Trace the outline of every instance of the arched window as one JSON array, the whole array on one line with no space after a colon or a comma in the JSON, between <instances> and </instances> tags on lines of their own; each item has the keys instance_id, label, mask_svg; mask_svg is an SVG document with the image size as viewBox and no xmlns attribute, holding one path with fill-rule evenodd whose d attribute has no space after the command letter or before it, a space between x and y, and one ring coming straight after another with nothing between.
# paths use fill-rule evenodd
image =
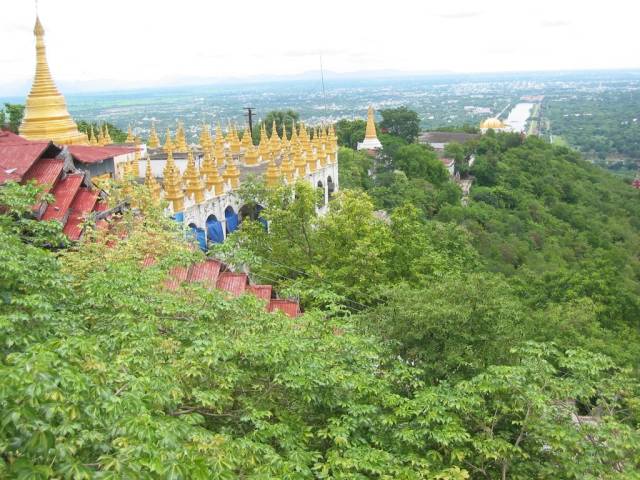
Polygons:
<instances>
[{"instance_id":1,"label":"arched window","mask_svg":"<svg viewBox=\"0 0 640 480\"><path fill-rule=\"evenodd\" d=\"M264 210L264 206L257 204L248 204L242 206L239 211L239 215L240 223L246 219L257 220L263 224L266 229L267 227L267 223L265 219L261 217L260 212Z\"/></svg>"},{"instance_id":2,"label":"arched window","mask_svg":"<svg viewBox=\"0 0 640 480\"><path fill-rule=\"evenodd\" d=\"M208 239L213 242L218 243L222 243L224 240L224 234L221 222L217 218L215 215L210 215L206 221L206 230Z\"/></svg>"},{"instance_id":3,"label":"arched window","mask_svg":"<svg viewBox=\"0 0 640 480\"><path fill-rule=\"evenodd\" d=\"M206 242L206 238L204 229L198 228L195 224L191 223L189 225L191 239L197 242L201 250L206 251L207 249Z\"/></svg>"},{"instance_id":4,"label":"arched window","mask_svg":"<svg viewBox=\"0 0 640 480\"><path fill-rule=\"evenodd\" d=\"M228 206L225 210L226 230L227 234L235 231L238 227L239 220L238 215L232 207Z\"/></svg>"},{"instance_id":5,"label":"arched window","mask_svg":"<svg viewBox=\"0 0 640 480\"><path fill-rule=\"evenodd\" d=\"M327 179L328 197L329 201L332 197L335 190L335 185L333 181L331 176L328 176Z\"/></svg>"}]
</instances>

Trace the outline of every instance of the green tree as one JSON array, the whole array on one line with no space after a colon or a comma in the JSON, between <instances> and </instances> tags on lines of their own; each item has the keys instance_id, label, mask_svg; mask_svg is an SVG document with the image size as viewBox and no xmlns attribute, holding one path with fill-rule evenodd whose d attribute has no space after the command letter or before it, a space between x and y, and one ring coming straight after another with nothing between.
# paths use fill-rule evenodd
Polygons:
<instances>
[{"instance_id":1,"label":"green tree","mask_svg":"<svg viewBox=\"0 0 640 480\"><path fill-rule=\"evenodd\" d=\"M291 137L291 129L294 122L299 123L299 115L296 111L288 110L278 111L274 110L267 113L267 114L258 124L254 126L253 138L255 143L258 143L259 139L259 133L262 126L264 126L269 136L273 135L272 134L273 123L275 120L277 133L282 138L283 124L286 129L288 139Z\"/></svg>"},{"instance_id":2,"label":"green tree","mask_svg":"<svg viewBox=\"0 0 640 480\"><path fill-rule=\"evenodd\" d=\"M415 111L411 110L404 106L398 108L381 110L380 113L383 119L380 125L382 130L396 136L400 137L408 143L413 143L417 139L420 129L420 121L418 115Z\"/></svg>"},{"instance_id":3,"label":"green tree","mask_svg":"<svg viewBox=\"0 0 640 480\"><path fill-rule=\"evenodd\" d=\"M355 150L357 147L357 143L364 141L366 126L366 121L362 120L350 120L342 119L335 124L335 128L338 144L341 146L350 148Z\"/></svg>"},{"instance_id":4,"label":"green tree","mask_svg":"<svg viewBox=\"0 0 640 480\"><path fill-rule=\"evenodd\" d=\"M421 178L426 180L435 185L440 185L447 181L449 177L445 168L434 152L429 150L421 145L415 144L404 146L399 148L392 161L393 167L405 172L409 178Z\"/></svg>"},{"instance_id":5,"label":"green tree","mask_svg":"<svg viewBox=\"0 0 640 480\"><path fill-rule=\"evenodd\" d=\"M4 111L0 111L0 116L3 121L0 123L5 126L5 121L7 128L12 132L17 134L19 132L19 128L23 118L25 106L21 104L16 104L4 103Z\"/></svg>"}]
</instances>

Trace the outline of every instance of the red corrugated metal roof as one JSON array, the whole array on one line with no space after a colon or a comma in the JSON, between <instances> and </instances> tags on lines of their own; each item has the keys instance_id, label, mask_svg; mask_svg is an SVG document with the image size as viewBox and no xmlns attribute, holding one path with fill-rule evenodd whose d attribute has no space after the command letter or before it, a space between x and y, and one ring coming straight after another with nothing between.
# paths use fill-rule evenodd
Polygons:
<instances>
[{"instance_id":1,"label":"red corrugated metal roof","mask_svg":"<svg viewBox=\"0 0 640 480\"><path fill-rule=\"evenodd\" d=\"M61 150L50 142L46 141L31 141L13 133L8 131L0 131L0 183L10 180L20 181L24 175L44 152L51 146L54 151L49 153L54 157Z\"/></svg>"},{"instance_id":2,"label":"red corrugated metal roof","mask_svg":"<svg viewBox=\"0 0 640 480\"><path fill-rule=\"evenodd\" d=\"M203 282L210 285L212 287L216 287L217 282L222 264L214 260L207 260L190 266L188 280L190 282Z\"/></svg>"},{"instance_id":3,"label":"red corrugated metal roof","mask_svg":"<svg viewBox=\"0 0 640 480\"><path fill-rule=\"evenodd\" d=\"M113 157L126 154L137 151L135 147L113 146L97 146L75 145L71 145L67 147L74 160L84 163L97 163Z\"/></svg>"},{"instance_id":4,"label":"red corrugated metal roof","mask_svg":"<svg viewBox=\"0 0 640 480\"><path fill-rule=\"evenodd\" d=\"M257 297L269 302L271 298L272 290L273 287L270 285L250 285L248 290Z\"/></svg>"},{"instance_id":5,"label":"red corrugated metal roof","mask_svg":"<svg viewBox=\"0 0 640 480\"><path fill-rule=\"evenodd\" d=\"M4 183L9 180L20 181L24 175L45 151L49 147L49 142L28 142L30 143L12 144L4 144L0 143L0 182Z\"/></svg>"},{"instance_id":6,"label":"red corrugated metal roof","mask_svg":"<svg viewBox=\"0 0 640 480\"><path fill-rule=\"evenodd\" d=\"M92 211L98 197L99 192L96 190L90 190L83 186L78 192L70 206L71 214L63 230L63 231L70 240L78 240L82 232L81 224L84 220L87 214Z\"/></svg>"},{"instance_id":7,"label":"red corrugated metal roof","mask_svg":"<svg viewBox=\"0 0 640 480\"><path fill-rule=\"evenodd\" d=\"M62 221L67 213L71 204L74 199L79 188L84 178L84 174L71 174L56 183L52 193L55 198L54 203L48 206L42 218L44 220L51 220L53 219Z\"/></svg>"},{"instance_id":8,"label":"red corrugated metal roof","mask_svg":"<svg viewBox=\"0 0 640 480\"><path fill-rule=\"evenodd\" d=\"M268 308L269 312L280 311L284 313L288 316L292 318L297 317L300 313L299 304L293 301L281 299L272 299L269 304Z\"/></svg>"},{"instance_id":9,"label":"red corrugated metal roof","mask_svg":"<svg viewBox=\"0 0 640 480\"><path fill-rule=\"evenodd\" d=\"M50 191L53 186L60 175L64 164L64 160L52 159L40 159L27 171L23 177L22 181L36 180L37 183L41 185L49 185L46 191Z\"/></svg>"},{"instance_id":10,"label":"red corrugated metal roof","mask_svg":"<svg viewBox=\"0 0 640 480\"><path fill-rule=\"evenodd\" d=\"M216 286L217 288L228 292L235 296L239 296L245 293L248 281L248 274L240 273L225 272L220 274Z\"/></svg>"},{"instance_id":11,"label":"red corrugated metal roof","mask_svg":"<svg viewBox=\"0 0 640 480\"><path fill-rule=\"evenodd\" d=\"M170 270L169 274L170 278L165 282L166 287L171 290L176 290L182 283L187 281L188 273L189 270L188 267L175 267Z\"/></svg>"}]
</instances>

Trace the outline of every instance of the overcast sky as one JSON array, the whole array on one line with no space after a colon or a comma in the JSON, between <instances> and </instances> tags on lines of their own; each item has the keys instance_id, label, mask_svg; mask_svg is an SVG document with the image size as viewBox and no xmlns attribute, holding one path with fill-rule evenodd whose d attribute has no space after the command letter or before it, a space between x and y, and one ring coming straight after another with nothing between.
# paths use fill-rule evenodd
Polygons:
<instances>
[{"instance_id":1,"label":"overcast sky","mask_svg":"<svg viewBox=\"0 0 640 480\"><path fill-rule=\"evenodd\" d=\"M49 65L58 84L72 90L85 88L102 89L174 84L201 79L297 74L319 70L319 55L322 51L325 71L348 72L375 70L396 70L412 72L490 72L535 70L629 68L640 68L640 40L637 34L640 5L639 0L535 0L428 0L355 1L351 0L290 1L120 0L39 0L39 13L46 32ZM34 41L32 33L35 11L33 0L0 0L0 96L26 94L34 71Z\"/></svg>"}]
</instances>

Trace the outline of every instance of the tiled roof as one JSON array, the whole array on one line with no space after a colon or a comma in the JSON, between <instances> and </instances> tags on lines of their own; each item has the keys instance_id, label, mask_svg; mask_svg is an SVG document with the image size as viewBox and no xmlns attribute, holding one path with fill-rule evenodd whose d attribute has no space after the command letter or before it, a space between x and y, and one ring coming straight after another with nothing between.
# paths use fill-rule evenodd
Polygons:
<instances>
[{"instance_id":1,"label":"tiled roof","mask_svg":"<svg viewBox=\"0 0 640 480\"><path fill-rule=\"evenodd\" d=\"M76 195L81 184L84 178L84 174L70 174L58 182L56 184L52 192L55 198L55 201L47 207L42 218L44 220L50 220L54 219L63 222L69 210L69 208Z\"/></svg>"},{"instance_id":2,"label":"tiled roof","mask_svg":"<svg viewBox=\"0 0 640 480\"><path fill-rule=\"evenodd\" d=\"M50 191L60 176L64 164L64 160L54 159L42 159L38 161L27 171L23 177L23 181L35 180L40 185L48 185L47 192Z\"/></svg>"},{"instance_id":3,"label":"tiled roof","mask_svg":"<svg viewBox=\"0 0 640 480\"><path fill-rule=\"evenodd\" d=\"M217 288L228 292L235 296L239 296L243 294L247 288L248 280L248 275L243 273L223 272L219 277L216 286Z\"/></svg>"},{"instance_id":4,"label":"tiled roof","mask_svg":"<svg viewBox=\"0 0 640 480\"><path fill-rule=\"evenodd\" d=\"M137 151L135 147L113 146L97 146L75 145L71 145L67 147L74 160L84 163L98 163L113 157L126 154Z\"/></svg>"},{"instance_id":5,"label":"tiled roof","mask_svg":"<svg viewBox=\"0 0 640 480\"><path fill-rule=\"evenodd\" d=\"M61 150L50 142L44 141L31 141L13 133L8 131L0 131L0 184L10 180L21 181L24 175L42 155L46 152L53 156L57 155Z\"/></svg>"},{"instance_id":6,"label":"tiled roof","mask_svg":"<svg viewBox=\"0 0 640 480\"><path fill-rule=\"evenodd\" d=\"M272 285L250 285L249 290L252 293L257 297L262 299L268 302L271 300L272 289Z\"/></svg>"},{"instance_id":7,"label":"tiled roof","mask_svg":"<svg viewBox=\"0 0 640 480\"><path fill-rule=\"evenodd\" d=\"M293 318L297 317L300 313L299 304L296 302L290 300L280 299L272 299L269 304L268 308L269 312L280 311Z\"/></svg>"},{"instance_id":8,"label":"tiled roof","mask_svg":"<svg viewBox=\"0 0 640 480\"><path fill-rule=\"evenodd\" d=\"M85 218L88 213L92 211L97 200L98 196L98 191L92 190L82 187L78 192L70 206L71 214L64 227L63 231L70 240L78 240L82 233L81 223Z\"/></svg>"},{"instance_id":9,"label":"tiled roof","mask_svg":"<svg viewBox=\"0 0 640 480\"><path fill-rule=\"evenodd\" d=\"M272 299L272 285L250 285L248 275L244 273L237 273L226 271L228 266L216 260L208 259L188 267L175 267L169 271L169 277L165 282L165 287L175 292L182 283L190 282L204 282L216 288L230 293L234 296L239 296L245 293L250 293L266 301L265 309L269 312L281 312L293 318L300 316L300 308L298 302L284 299ZM149 267L157 264L154 256L147 256L142 262L143 267Z\"/></svg>"},{"instance_id":10,"label":"tiled roof","mask_svg":"<svg viewBox=\"0 0 640 480\"><path fill-rule=\"evenodd\" d=\"M189 268L187 267L174 267L169 273L170 277L165 283L166 287L171 290L175 290L183 283L187 281Z\"/></svg>"},{"instance_id":11,"label":"tiled roof","mask_svg":"<svg viewBox=\"0 0 640 480\"><path fill-rule=\"evenodd\" d=\"M219 275L222 265L221 263L215 260L208 260L194 264L190 267L188 277L188 282L202 282L208 284L212 287L216 287Z\"/></svg>"}]
</instances>

